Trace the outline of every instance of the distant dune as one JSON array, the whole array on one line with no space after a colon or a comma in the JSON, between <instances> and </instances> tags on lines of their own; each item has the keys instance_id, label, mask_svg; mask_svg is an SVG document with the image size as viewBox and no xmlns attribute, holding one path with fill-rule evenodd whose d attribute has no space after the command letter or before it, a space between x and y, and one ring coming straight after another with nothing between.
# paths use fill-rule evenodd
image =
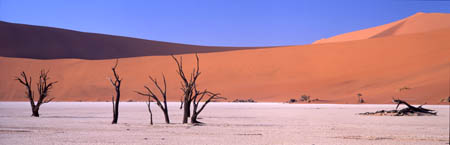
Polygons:
<instances>
[{"instance_id":1,"label":"distant dune","mask_svg":"<svg viewBox=\"0 0 450 145\"><path fill-rule=\"evenodd\" d=\"M439 104L440 100L449 96L450 49L450 28L429 28L429 31L397 35L384 35L380 37L335 43L329 43L306 45L207 53L199 54L200 58L201 74L198 87L221 93L230 101L239 98L243 99L252 98L257 101L270 102L284 102L291 98L298 98L303 94L310 95L313 99L317 98L321 100L315 103L357 103L357 93L362 93L366 103L391 103L392 97L398 97L414 104ZM23 70L32 73L35 81L38 71L43 68L51 70L50 76L59 82L50 94L57 97L55 101L110 101L114 91L107 78L112 76L111 69L114 63L114 59L93 60L73 59L56 59L46 60L5 57L0 57L0 100L9 101L24 100L24 88L13 79ZM170 55L154 56L132 57L120 59L118 73L124 78L122 91L123 101L134 100L145 100L133 91L143 90L143 85L151 86L148 75L161 79L161 73L165 73L168 83L168 95L170 101L179 101L181 94L179 77L175 74L176 66ZM194 63L194 54L182 54L186 71L191 71ZM399 92L401 87L410 87L409 91ZM96 53L88 53L94 57Z\"/></svg>"},{"instance_id":2,"label":"distant dune","mask_svg":"<svg viewBox=\"0 0 450 145\"><path fill-rule=\"evenodd\" d=\"M343 34L324 39L319 40L314 42L314 44L323 43L341 42L346 41L358 40L375 38L382 37L398 35L418 33L425 32L447 28L450 28L450 14L438 13L417 13L409 17L387 24L371 28L361 30Z\"/></svg>"},{"instance_id":3,"label":"distant dune","mask_svg":"<svg viewBox=\"0 0 450 145\"><path fill-rule=\"evenodd\" d=\"M427 33L402 35L340 43L285 47L200 54L202 74L199 81L200 88L207 88L212 91L220 92L231 100L238 98L252 98L258 101L270 101L281 102L286 101L290 98L297 98L304 93L312 97L327 100L323 103L356 103L356 94L361 92L367 103L390 103L391 97L398 97L419 104L423 103L436 104L443 98L448 96L449 89L448 78L449 73L450 35L450 29L446 29ZM69 59L42 60L0 57L0 68L4 68L0 73L0 100L24 100L24 88L12 78L24 70L33 74L35 80L40 68L51 69L50 75L52 79L60 81L50 95L57 96L57 101L109 101L114 90L107 79L112 75L110 69L115 60L91 60ZM168 81L169 100L178 101L181 94L180 89L180 81L175 71L176 65L170 56L149 56L120 59L118 71L123 78L123 100L143 100L143 98L135 94L134 90L143 90L143 85L150 85L147 75L151 75L160 79L163 72L166 76ZM190 54L183 55L186 72L191 70L194 56ZM400 93L397 89L410 86L411 90Z\"/></svg>"},{"instance_id":4,"label":"distant dune","mask_svg":"<svg viewBox=\"0 0 450 145\"><path fill-rule=\"evenodd\" d=\"M0 21L0 56L11 57L42 59L76 58L83 59L106 59L145 56L166 55L175 54L182 54L198 52L198 53L215 52L246 49L254 49L257 47L214 47L190 45L164 42L125 37L83 32L47 27L17 24Z\"/></svg>"}]
</instances>

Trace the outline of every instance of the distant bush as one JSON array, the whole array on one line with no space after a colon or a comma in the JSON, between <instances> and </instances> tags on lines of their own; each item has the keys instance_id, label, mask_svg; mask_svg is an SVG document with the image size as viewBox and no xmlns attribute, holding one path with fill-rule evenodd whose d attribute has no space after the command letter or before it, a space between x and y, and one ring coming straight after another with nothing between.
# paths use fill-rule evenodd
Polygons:
<instances>
[{"instance_id":1,"label":"distant bush","mask_svg":"<svg viewBox=\"0 0 450 145\"><path fill-rule=\"evenodd\" d=\"M365 103L365 102L363 98L360 98L359 101L359 103Z\"/></svg>"},{"instance_id":2,"label":"distant bush","mask_svg":"<svg viewBox=\"0 0 450 145\"><path fill-rule=\"evenodd\" d=\"M310 96L306 95L303 95L299 98L301 99L296 100L298 99L294 99L292 98L287 101L287 103L291 103L304 102L310 103L316 101L321 101L317 98L313 99L312 100Z\"/></svg>"},{"instance_id":3,"label":"distant bush","mask_svg":"<svg viewBox=\"0 0 450 145\"><path fill-rule=\"evenodd\" d=\"M244 99L236 99L231 102L253 102L251 103L257 102L251 98L250 98L246 100Z\"/></svg>"},{"instance_id":4,"label":"distant bush","mask_svg":"<svg viewBox=\"0 0 450 145\"><path fill-rule=\"evenodd\" d=\"M446 98L442 98L441 101L441 102L450 103L450 96Z\"/></svg>"},{"instance_id":5,"label":"distant bush","mask_svg":"<svg viewBox=\"0 0 450 145\"><path fill-rule=\"evenodd\" d=\"M292 99L292 98L287 102L290 103L296 103L298 101L296 99Z\"/></svg>"},{"instance_id":6,"label":"distant bush","mask_svg":"<svg viewBox=\"0 0 450 145\"><path fill-rule=\"evenodd\" d=\"M306 95L302 95L299 100L303 102L311 102L310 97L311 96Z\"/></svg>"}]
</instances>

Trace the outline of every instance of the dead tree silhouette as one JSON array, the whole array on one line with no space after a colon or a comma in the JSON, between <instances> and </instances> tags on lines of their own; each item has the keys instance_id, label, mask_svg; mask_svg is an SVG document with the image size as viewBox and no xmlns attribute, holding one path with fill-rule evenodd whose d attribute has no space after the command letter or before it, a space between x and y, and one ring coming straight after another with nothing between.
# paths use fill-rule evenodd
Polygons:
<instances>
[{"instance_id":1,"label":"dead tree silhouette","mask_svg":"<svg viewBox=\"0 0 450 145\"><path fill-rule=\"evenodd\" d=\"M48 96L50 91L53 87L56 82L57 84L57 81L53 82L49 82L50 78L48 76L48 72L50 71L41 70L40 74L39 81L37 84L38 94L39 92L39 97L36 103L35 102L35 98L34 93L31 88L32 80L31 76L30 75L29 79L24 71L22 71L21 76L23 78L17 77L16 76L16 80L18 80L21 84L25 86L27 90L26 92L27 96L26 97L29 101L31 106L32 112L32 116L35 117L39 117L39 110L41 105L47 103L51 102L54 98L46 99Z\"/></svg>"},{"instance_id":2,"label":"dead tree silhouette","mask_svg":"<svg viewBox=\"0 0 450 145\"><path fill-rule=\"evenodd\" d=\"M148 97L147 101L146 102L147 105L150 118L150 124L153 125L153 120L151 106L151 101L152 103L151 97Z\"/></svg>"},{"instance_id":3,"label":"dead tree silhouette","mask_svg":"<svg viewBox=\"0 0 450 145\"><path fill-rule=\"evenodd\" d=\"M116 97L112 96L113 112L113 119L112 124L117 124L119 113L120 94L120 88L122 80L119 75L118 75L116 71L118 64L118 59L116 59L116 63L115 64L113 68L112 66L113 75L114 73L114 79L116 80L111 79L111 78L109 79L111 83L115 88L116 93Z\"/></svg>"},{"instance_id":4,"label":"dead tree silhouette","mask_svg":"<svg viewBox=\"0 0 450 145\"><path fill-rule=\"evenodd\" d=\"M158 89L162 97L163 102L161 103L160 99L157 96L149 87L145 86L143 87L146 89L147 93L144 93L136 91L139 95L145 96L149 97L148 98L147 104L150 115L151 123L152 125L152 114L150 106L150 103L151 99L157 100L156 101L157 105L160 107L163 112L165 118L165 122L168 124L170 123L169 114L168 116L167 97L167 89L166 80L164 74L163 75L163 89L161 88L156 79L155 79L150 76L149 75L149 79L153 82L154 86Z\"/></svg>"},{"instance_id":5,"label":"dead tree silhouette","mask_svg":"<svg viewBox=\"0 0 450 145\"><path fill-rule=\"evenodd\" d=\"M195 92L192 99L193 103L193 109L191 119L191 123L195 124L198 123L202 123L197 120L198 116L203 110L209 102L214 101L220 99L227 99L223 97L219 97L220 94L210 92L205 89L204 91L198 91L196 86L194 84L194 90ZM203 99L206 95L208 97L200 108L198 108L200 103Z\"/></svg>"},{"instance_id":6,"label":"dead tree silhouette","mask_svg":"<svg viewBox=\"0 0 450 145\"><path fill-rule=\"evenodd\" d=\"M358 99L358 103L365 103L364 99L361 97L364 96L360 93L357 94Z\"/></svg>"},{"instance_id":7,"label":"dead tree silhouette","mask_svg":"<svg viewBox=\"0 0 450 145\"><path fill-rule=\"evenodd\" d=\"M198 67L194 68L192 74L190 75L190 79L187 78L183 70L183 61L182 57L180 57L179 61L173 54L172 57L175 61L178 67L177 72L180 77L182 80L182 85L181 89L183 92L182 100L182 105L181 109L185 109L183 111L183 119L182 123L188 123L188 118L191 116L190 111L191 104L194 91L193 87L195 84L199 75L200 75L199 68L199 59L197 54L196 53L197 66Z\"/></svg>"},{"instance_id":8,"label":"dead tree silhouette","mask_svg":"<svg viewBox=\"0 0 450 145\"><path fill-rule=\"evenodd\" d=\"M197 120L198 115L205 107L209 102L215 99L218 99L219 94L213 93L210 92L205 90L201 92L197 90L197 80L200 74L199 58L197 54L195 54L196 60L196 67L195 67L190 75L189 79L188 79L183 70L183 61L181 56L178 60L173 54L172 57L175 61L177 65L177 72L181 79L182 80L181 85L181 89L183 93L180 109L184 109L183 112L183 122L181 123L188 123L188 119L190 116L191 118L191 123L199 123ZM199 103L203 98L204 96L208 96L208 99L206 99L206 102L202 105L200 109L198 107ZM191 111L190 107L193 102L194 109L192 114L193 116L191 117ZM199 98L197 97L200 96Z\"/></svg>"}]
</instances>

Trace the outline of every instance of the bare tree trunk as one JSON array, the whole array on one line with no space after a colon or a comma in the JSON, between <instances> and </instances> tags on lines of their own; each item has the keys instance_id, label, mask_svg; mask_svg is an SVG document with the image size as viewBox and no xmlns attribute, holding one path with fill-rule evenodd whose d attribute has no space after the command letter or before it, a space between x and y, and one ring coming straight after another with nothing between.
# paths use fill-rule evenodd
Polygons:
<instances>
[{"instance_id":1,"label":"bare tree trunk","mask_svg":"<svg viewBox=\"0 0 450 145\"><path fill-rule=\"evenodd\" d=\"M183 123L188 123L188 118L190 117L190 113L191 109L190 110L191 105L190 101L185 101L184 104L183 120Z\"/></svg>"},{"instance_id":2,"label":"bare tree trunk","mask_svg":"<svg viewBox=\"0 0 450 145\"><path fill-rule=\"evenodd\" d=\"M170 124L170 118L169 120L168 110L164 110L165 123L166 122L168 124Z\"/></svg>"},{"instance_id":3,"label":"bare tree trunk","mask_svg":"<svg viewBox=\"0 0 450 145\"><path fill-rule=\"evenodd\" d=\"M193 124L202 123L197 120L198 116L198 114L196 113L194 113L191 118L191 123Z\"/></svg>"},{"instance_id":4,"label":"bare tree trunk","mask_svg":"<svg viewBox=\"0 0 450 145\"><path fill-rule=\"evenodd\" d=\"M115 102L113 105L114 109L113 110L113 119L112 124L117 124L118 120L119 112L119 107L120 95L120 91L117 91L116 89L116 97L114 102Z\"/></svg>"},{"instance_id":5,"label":"bare tree trunk","mask_svg":"<svg viewBox=\"0 0 450 145\"><path fill-rule=\"evenodd\" d=\"M114 107L115 107L114 115L113 119L114 118L112 122L114 123L112 124L116 124L118 120L119 113L119 109L120 95L120 89L117 89L116 92L116 98L115 102L116 102Z\"/></svg>"},{"instance_id":6,"label":"bare tree trunk","mask_svg":"<svg viewBox=\"0 0 450 145\"><path fill-rule=\"evenodd\" d=\"M196 91L196 93L194 97L195 101L194 99L193 108L193 113L191 119L191 123L193 124L200 123L202 123L197 120L198 116L197 110L198 108L198 104L196 104L197 96L200 95L198 91ZM205 89L205 92L201 92L203 93L202 96L203 97L207 93Z\"/></svg>"},{"instance_id":7,"label":"bare tree trunk","mask_svg":"<svg viewBox=\"0 0 450 145\"><path fill-rule=\"evenodd\" d=\"M150 110L150 124L153 125L153 121L152 112Z\"/></svg>"},{"instance_id":8,"label":"bare tree trunk","mask_svg":"<svg viewBox=\"0 0 450 145\"><path fill-rule=\"evenodd\" d=\"M115 65L112 69L114 76L115 80L113 81L110 77L110 80L111 84L115 87L116 95L116 97L112 96L113 112L113 119L112 124L117 124L118 120L119 112L120 94L120 88L122 79L120 79L120 78L116 71L118 64L118 60L117 58Z\"/></svg>"},{"instance_id":9,"label":"bare tree trunk","mask_svg":"<svg viewBox=\"0 0 450 145\"><path fill-rule=\"evenodd\" d=\"M39 117L39 108L35 107L33 108L32 109L32 116L35 117Z\"/></svg>"},{"instance_id":10,"label":"bare tree trunk","mask_svg":"<svg viewBox=\"0 0 450 145\"><path fill-rule=\"evenodd\" d=\"M150 124L153 125L153 120L151 107L150 103L151 105L151 97L148 97L148 101L146 102L147 104L148 110L150 117Z\"/></svg>"}]
</instances>

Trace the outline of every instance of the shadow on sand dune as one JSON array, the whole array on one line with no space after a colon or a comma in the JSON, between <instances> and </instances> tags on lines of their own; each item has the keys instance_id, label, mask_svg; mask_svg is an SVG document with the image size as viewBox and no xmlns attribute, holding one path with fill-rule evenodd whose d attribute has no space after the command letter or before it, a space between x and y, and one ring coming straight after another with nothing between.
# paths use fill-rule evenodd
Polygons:
<instances>
[{"instance_id":1,"label":"shadow on sand dune","mask_svg":"<svg viewBox=\"0 0 450 145\"><path fill-rule=\"evenodd\" d=\"M262 47L225 47L203 46L182 44L157 41L126 37L101 34L81 32L63 29L47 27L18 24L11 23L0 21L0 47L3 51L0 51L0 56L11 57L41 59L50 59L73 58L94 60L103 59L123 58L145 56L158 56L176 54L203 53L229 51L234 50L253 49L264 48Z\"/></svg>"}]
</instances>

